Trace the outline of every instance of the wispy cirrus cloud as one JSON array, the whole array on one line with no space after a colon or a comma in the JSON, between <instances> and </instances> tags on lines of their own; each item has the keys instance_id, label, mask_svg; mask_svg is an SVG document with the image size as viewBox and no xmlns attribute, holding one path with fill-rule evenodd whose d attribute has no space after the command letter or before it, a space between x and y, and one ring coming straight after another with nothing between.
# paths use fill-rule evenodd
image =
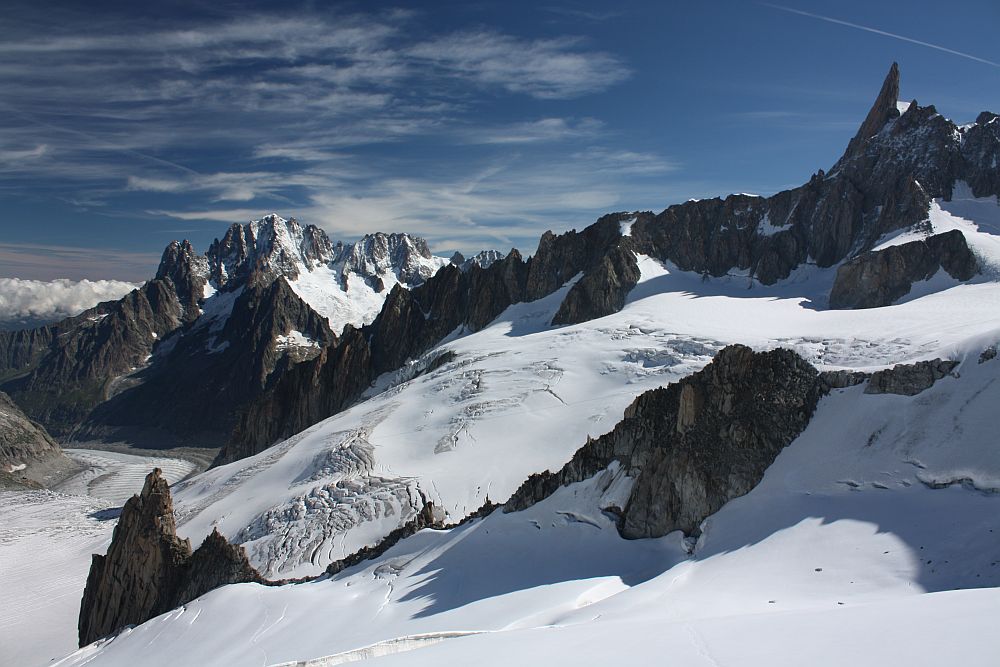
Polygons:
<instances>
[{"instance_id":1,"label":"wispy cirrus cloud","mask_svg":"<svg viewBox=\"0 0 1000 667\"><path fill-rule=\"evenodd\" d=\"M579 120L553 117L496 127L478 127L469 130L462 135L465 142L472 144L523 144L595 137L605 126L601 121L593 118L584 118Z\"/></svg>"},{"instance_id":2,"label":"wispy cirrus cloud","mask_svg":"<svg viewBox=\"0 0 1000 667\"><path fill-rule=\"evenodd\" d=\"M604 92L631 77L628 65L605 46L573 35L527 37L495 28L453 26L446 33L426 29L421 13L404 11L347 12L322 8L296 15L218 10L199 19L178 15L156 24L134 15L92 15L64 8L56 18L11 12L12 29L0 45L0 181L0 195L16 196L30 187L39 200L66 202L82 212L104 211L108 216L174 219L211 225L244 221L274 210L320 224L339 237L404 227L436 239L462 239L468 249L499 243L534 241L542 227L557 227L553 214L579 225L578 215L611 205L630 187L620 183L630 177L663 173L663 165L635 160L615 174L593 159L568 168L566 162L607 133L603 120L546 111L542 105ZM19 247L19 275L42 275L54 249ZM57 262L78 276L90 270L86 255L64 251ZM112 260L118 275L136 276L131 259L123 254ZM53 28L44 32L31 29L39 20Z\"/></svg>"},{"instance_id":3,"label":"wispy cirrus cloud","mask_svg":"<svg viewBox=\"0 0 1000 667\"><path fill-rule=\"evenodd\" d=\"M579 39L563 38L527 40L492 32L463 32L442 37L410 47L409 54L421 62L452 75L468 78L481 84L499 86L510 92L527 94L539 98L569 98L603 90L626 79L630 73L620 59L609 53L581 50Z\"/></svg>"}]
</instances>

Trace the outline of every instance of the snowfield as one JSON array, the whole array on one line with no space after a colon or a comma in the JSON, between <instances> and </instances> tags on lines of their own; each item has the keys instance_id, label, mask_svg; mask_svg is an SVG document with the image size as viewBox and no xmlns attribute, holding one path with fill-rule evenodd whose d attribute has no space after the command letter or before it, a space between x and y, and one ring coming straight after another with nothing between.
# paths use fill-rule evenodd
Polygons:
<instances>
[{"instance_id":1,"label":"snowfield","mask_svg":"<svg viewBox=\"0 0 1000 667\"><path fill-rule=\"evenodd\" d=\"M66 495L44 491L0 491L0 571L3 581L0 597L0 665L33 667L46 664L77 649L76 629L83 587L86 581L92 553L105 553L118 512L110 502L99 498Z\"/></svg>"},{"instance_id":2,"label":"snowfield","mask_svg":"<svg viewBox=\"0 0 1000 667\"><path fill-rule=\"evenodd\" d=\"M864 394L864 386L835 391L822 400L814 421L776 460L760 485L707 520L694 546L675 533L656 540L624 541L598 506L617 478L615 469L561 490L528 511L491 516L449 531L424 530L375 559L330 578L275 589L249 584L229 586L68 658L62 665L157 664L152 647L163 647L163 664L278 664L334 665L377 656L376 664L649 664L667 653L684 665L942 664L993 665L1000 641L992 629L1000 611L1000 486L1000 450L991 419L1000 400L1000 360L978 363L978 343L970 348L956 374L915 397Z\"/></svg>"},{"instance_id":3,"label":"snowfield","mask_svg":"<svg viewBox=\"0 0 1000 667\"><path fill-rule=\"evenodd\" d=\"M197 467L191 461L175 458L141 456L116 452L81 449L65 449L65 453L78 464L84 466L84 470L59 485L57 489L60 493L101 498L120 508L127 499L141 490L146 476L152 468L159 467L170 484L186 478Z\"/></svg>"},{"instance_id":4,"label":"snowfield","mask_svg":"<svg viewBox=\"0 0 1000 667\"><path fill-rule=\"evenodd\" d=\"M540 301L512 306L481 332L458 331L409 367L379 379L367 399L256 456L202 473L173 486L179 533L197 545L214 528L241 545L266 577L320 576L328 564L377 541L432 500L455 522L489 501L502 502L532 473L561 467L588 438L610 431L635 396L699 370L726 344L791 348L820 369L875 369L937 357L960 361L954 373L914 397L864 394L865 385L835 390L822 399L810 426L776 459L759 486L707 519L696 542L677 532L658 539L624 541L600 506L627 493L631 480L615 466L522 512L492 515L447 531L423 530L382 555L332 577L277 588L246 584L218 588L190 604L69 655L58 665L334 665L370 659L374 664L653 664L669 658L678 665L995 665L1000 644L1000 439L994 426L1000 398L1000 360L980 356L1000 341L1000 283L989 267L1000 266L1000 246L990 201L956 198L934 204L929 214L935 230L947 222L965 234L987 272L967 284L929 282L890 308L849 311L825 310L835 270L805 266L779 285L767 288L741 274L708 281L647 257L638 257L642 278L618 314L571 326L548 326L570 285ZM42 609L31 615L38 633L75 637L75 623ZM0 555L22 558L42 542L13 536ZM65 555L82 572L72 592L78 601L88 563L82 549ZM431 373L420 372L446 352L449 360ZM103 551L108 528L88 546Z\"/></svg>"}]
</instances>

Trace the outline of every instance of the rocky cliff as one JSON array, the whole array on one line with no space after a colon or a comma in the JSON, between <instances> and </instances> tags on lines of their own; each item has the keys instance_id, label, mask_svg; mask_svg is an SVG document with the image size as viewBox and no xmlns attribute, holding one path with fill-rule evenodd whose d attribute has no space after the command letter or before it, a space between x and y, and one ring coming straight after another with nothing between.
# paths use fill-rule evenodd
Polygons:
<instances>
[{"instance_id":1,"label":"rocky cliff","mask_svg":"<svg viewBox=\"0 0 1000 667\"><path fill-rule=\"evenodd\" d=\"M828 303L832 309L886 307L908 294L915 283L928 280L941 270L953 278L962 281L970 280L978 271L977 260L969 248L964 236L958 229L876 251L870 251L839 265Z\"/></svg>"},{"instance_id":2,"label":"rocky cliff","mask_svg":"<svg viewBox=\"0 0 1000 667\"><path fill-rule=\"evenodd\" d=\"M746 493L756 486L775 457L804 430L827 386L815 369L793 352L782 349L757 353L744 346L735 345L722 349L706 368L676 383L641 394L626 410L623 420L609 433L586 443L560 471L532 475L503 507L506 512L523 509L551 495L561 486L588 479L617 462L634 483L624 507L606 508L619 514L619 531L626 538L656 537L677 530L696 535L701 522L728 501Z\"/></svg>"},{"instance_id":3,"label":"rocky cliff","mask_svg":"<svg viewBox=\"0 0 1000 667\"><path fill-rule=\"evenodd\" d=\"M41 425L28 418L6 394L0 391L0 488L27 486L35 487L43 485L46 471L39 468L47 468L59 463L69 464L58 445L49 435Z\"/></svg>"},{"instance_id":4,"label":"rocky cliff","mask_svg":"<svg viewBox=\"0 0 1000 667\"><path fill-rule=\"evenodd\" d=\"M167 483L157 468L147 476L142 492L126 501L106 556L94 555L81 606L79 621L80 647L114 633L127 626L138 624L190 601L214 588L224 584L264 581L248 561L242 547L230 545L223 536L214 531L193 554L189 540L177 538L172 501Z\"/></svg>"}]
</instances>

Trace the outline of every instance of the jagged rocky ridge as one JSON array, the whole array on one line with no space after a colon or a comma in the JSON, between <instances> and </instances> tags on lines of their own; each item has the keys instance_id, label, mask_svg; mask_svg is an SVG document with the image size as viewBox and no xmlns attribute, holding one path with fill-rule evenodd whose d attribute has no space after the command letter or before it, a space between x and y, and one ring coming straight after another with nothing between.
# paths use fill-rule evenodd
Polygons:
<instances>
[{"instance_id":1,"label":"jagged rocky ridge","mask_svg":"<svg viewBox=\"0 0 1000 667\"><path fill-rule=\"evenodd\" d=\"M806 263L827 268L872 248L887 233L915 226L927 219L931 198L950 199L956 181L967 181L976 197L1000 194L1000 175L995 167L1000 151L1000 126L994 114L982 113L974 124L959 127L939 114L933 106L920 107L914 100L901 115L898 110L899 70L894 63L869 114L843 156L828 173L819 170L805 185L766 198L743 195L690 202L669 208L655 216L640 216L630 230L639 251L675 264L682 269L719 277L733 270L744 271L765 285L786 278L794 268Z\"/></svg>"},{"instance_id":2,"label":"jagged rocky ridge","mask_svg":"<svg viewBox=\"0 0 1000 667\"><path fill-rule=\"evenodd\" d=\"M1000 180L993 166L1000 157L1000 125L992 114L982 114L974 125L960 127L939 115L934 108L911 103L902 116L898 110L899 72L894 63L872 108L846 152L829 173L817 172L806 185L765 198L746 195L687 202L658 213L610 214L581 232L542 235L536 254L525 261L515 253L483 270L441 271L412 293L392 293L375 322L361 330L345 331L342 341L283 379L249 408L218 460L225 462L248 456L345 408L380 374L427 350L459 326L475 331L512 303L540 298L581 273L551 323L571 325L618 311L639 278L635 252L673 263L681 269L716 276L742 270L763 284L774 284L805 263L827 268L854 257L860 258L839 274L833 289L837 307L884 305L908 292L912 283L941 267L963 281L975 273L975 261L962 235L950 233L919 242L926 250L920 262L892 260L901 252L905 258L921 252L910 248L865 255L886 234L925 222L932 198L950 198L955 181L966 180L977 196L1000 194ZM886 268L872 271L872 264Z\"/></svg>"},{"instance_id":3,"label":"jagged rocky ridge","mask_svg":"<svg viewBox=\"0 0 1000 667\"><path fill-rule=\"evenodd\" d=\"M177 538L172 501L168 486L159 469L154 469L146 478L142 492L126 501L106 555L94 555L81 605L78 628L80 647L132 625L136 625L184 604L222 584L249 582L266 583L250 564L242 547L230 544L217 530L209 535L198 549L192 552L190 540Z\"/></svg>"}]
</instances>

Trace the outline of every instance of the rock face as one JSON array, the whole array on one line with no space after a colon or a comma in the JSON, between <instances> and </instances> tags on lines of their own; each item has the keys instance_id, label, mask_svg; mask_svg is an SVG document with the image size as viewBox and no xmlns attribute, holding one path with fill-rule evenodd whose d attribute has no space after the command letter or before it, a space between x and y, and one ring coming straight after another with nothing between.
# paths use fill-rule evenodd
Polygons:
<instances>
[{"instance_id":1,"label":"rock face","mask_svg":"<svg viewBox=\"0 0 1000 667\"><path fill-rule=\"evenodd\" d=\"M628 295L638 282L640 275L635 253L630 238L622 238L605 256L572 287L552 320L552 324L576 324L615 313L623 308Z\"/></svg>"},{"instance_id":2,"label":"rock face","mask_svg":"<svg viewBox=\"0 0 1000 667\"><path fill-rule=\"evenodd\" d=\"M24 367L4 369L13 377L1 387L34 419L42 423L56 437L65 436L99 403L111 393L113 380L144 364L157 340L179 327L185 316L185 311L171 279L156 279L133 291L119 301L100 304L78 316L36 332L35 336L26 335L7 337L16 339L7 349L23 346L11 355L28 364Z\"/></svg>"},{"instance_id":3,"label":"rock face","mask_svg":"<svg viewBox=\"0 0 1000 667\"><path fill-rule=\"evenodd\" d=\"M871 110L842 157L827 174L820 170L806 185L765 198L737 194L723 199L698 200L671 207L657 215L638 219L630 231L638 251L675 264L681 269L719 277L733 270L746 271L762 283L770 284L787 277L793 269L809 260L821 267L830 267L873 247L879 238L891 231L909 228L926 220L931 198L950 199L956 180L966 180L977 197L1000 194L1000 182L995 165L1000 157L1000 123L992 122L993 114L982 114L973 125L959 127L936 112L933 106L922 107L914 102L899 116L894 97L899 91L899 72L894 63Z\"/></svg>"},{"instance_id":4,"label":"rock face","mask_svg":"<svg viewBox=\"0 0 1000 667\"><path fill-rule=\"evenodd\" d=\"M48 458L60 454L61 450L57 443L49 436L42 426L30 420L13 402L5 393L0 392L0 467L6 468Z\"/></svg>"},{"instance_id":5,"label":"rock face","mask_svg":"<svg viewBox=\"0 0 1000 667\"><path fill-rule=\"evenodd\" d=\"M914 283L930 279L940 270L960 281L970 280L978 271L977 262L962 233L958 229L877 251L870 251L841 265L838 269L830 297L830 307L835 309L852 308L867 308L887 306L909 293Z\"/></svg>"},{"instance_id":6,"label":"rock face","mask_svg":"<svg viewBox=\"0 0 1000 667\"><path fill-rule=\"evenodd\" d=\"M930 361L924 361L906 365L898 365L892 368L875 372L870 379L865 390L866 394L896 394L908 396L915 395L929 388L938 380L950 375L959 362L950 360L935 359Z\"/></svg>"},{"instance_id":7,"label":"rock face","mask_svg":"<svg viewBox=\"0 0 1000 667\"><path fill-rule=\"evenodd\" d=\"M335 252L326 234L311 224L303 228L294 218L286 220L275 214L271 214L259 220L242 225L233 223L222 239L213 242L206 255L211 282L218 289L230 289L252 282L268 282L280 276L296 278L304 268L331 261Z\"/></svg>"},{"instance_id":8,"label":"rock face","mask_svg":"<svg viewBox=\"0 0 1000 667\"><path fill-rule=\"evenodd\" d=\"M198 255L190 243L186 240L182 242L173 241L165 248L156 276L156 280L169 280L172 284L183 311L182 321L186 323L194 321L200 315L199 304L204 296L208 275L208 263L206 258Z\"/></svg>"},{"instance_id":9,"label":"rock face","mask_svg":"<svg viewBox=\"0 0 1000 667\"><path fill-rule=\"evenodd\" d=\"M214 531L193 554L190 542L177 537L172 504L167 482L155 468L147 477L142 492L126 502L106 556L94 555L81 606L79 625L80 646L84 646L102 637L110 635L129 625L138 624L190 601L214 588L228 583L259 582L264 581L248 561L242 547L230 545L223 536Z\"/></svg>"},{"instance_id":10,"label":"rock face","mask_svg":"<svg viewBox=\"0 0 1000 667\"><path fill-rule=\"evenodd\" d=\"M40 424L30 420L6 394L0 391L0 488L8 486L41 486L33 472L37 464L47 464L65 459L61 449Z\"/></svg>"},{"instance_id":11,"label":"rock face","mask_svg":"<svg viewBox=\"0 0 1000 667\"><path fill-rule=\"evenodd\" d=\"M696 535L701 522L728 501L752 490L776 456L804 430L827 386L816 370L793 352L781 349L760 353L735 344L720 351L708 367L676 383L641 394L626 411L623 420L608 434L587 442L561 470L531 476L503 507L505 512L521 510L553 494L559 487L587 479L607 469L614 462L635 481L624 508L610 508L619 512L619 530L625 538L658 537L678 529Z\"/></svg>"}]
</instances>

